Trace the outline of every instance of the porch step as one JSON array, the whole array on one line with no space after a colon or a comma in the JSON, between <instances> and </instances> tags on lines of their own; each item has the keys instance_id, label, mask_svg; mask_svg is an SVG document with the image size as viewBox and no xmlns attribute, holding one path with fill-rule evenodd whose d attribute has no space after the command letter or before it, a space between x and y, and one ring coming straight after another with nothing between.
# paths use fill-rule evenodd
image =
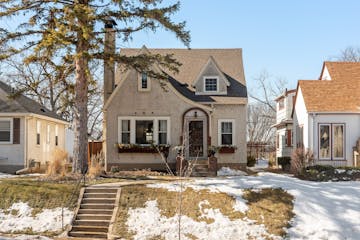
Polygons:
<instances>
[{"instance_id":1,"label":"porch step","mask_svg":"<svg viewBox=\"0 0 360 240\"><path fill-rule=\"evenodd\" d=\"M113 204L115 200L115 198L84 198L82 202L84 204L103 204L108 203Z\"/></svg>"},{"instance_id":2,"label":"porch step","mask_svg":"<svg viewBox=\"0 0 360 240\"><path fill-rule=\"evenodd\" d=\"M78 212L78 214L93 215L98 215L96 214L103 215L101 214L108 215L112 215L113 211L112 209L108 210L110 209L82 209L80 208Z\"/></svg>"},{"instance_id":3,"label":"porch step","mask_svg":"<svg viewBox=\"0 0 360 240\"><path fill-rule=\"evenodd\" d=\"M72 225L75 226L99 226L108 227L109 225L110 220L101 220L95 219L97 220L91 220L87 219L85 220L75 220L74 224Z\"/></svg>"},{"instance_id":4,"label":"porch step","mask_svg":"<svg viewBox=\"0 0 360 240\"><path fill-rule=\"evenodd\" d=\"M84 204L82 203L80 207L80 209L101 209L105 210L110 209L112 210L114 208L114 204L100 203L101 204L93 203L84 203Z\"/></svg>"},{"instance_id":5,"label":"porch step","mask_svg":"<svg viewBox=\"0 0 360 240\"><path fill-rule=\"evenodd\" d=\"M103 233L107 233L108 231L108 226L94 226L78 225L73 225L71 232L92 232Z\"/></svg>"},{"instance_id":6,"label":"porch step","mask_svg":"<svg viewBox=\"0 0 360 240\"><path fill-rule=\"evenodd\" d=\"M69 234L70 237L74 237L88 239L107 239L107 233L91 232L79 232L71 231Z\"/></svg>"},{"instance_id":7,"label":"porch step","mask_svg":"<svg viewBox=\"0 0 360 240\"><path fill-rule=\"evenodd\" d=\"M117 189L115 188L102 188L96 187L92 187L90 188L86 188L85 193L85 194L88 193L111 193L115 194L117 193Z\"/></svg>"},{"instance_id":8,"label":"porch step","mask_svg":"<svg viewBox=\"0 0 360 240\"><path fill-rule=\"evenodd\" d=\"M101 214L78 214L76 218L76 220L111 220L112 215L108 214L109 215Z\"/></svg>"}]
</instances>

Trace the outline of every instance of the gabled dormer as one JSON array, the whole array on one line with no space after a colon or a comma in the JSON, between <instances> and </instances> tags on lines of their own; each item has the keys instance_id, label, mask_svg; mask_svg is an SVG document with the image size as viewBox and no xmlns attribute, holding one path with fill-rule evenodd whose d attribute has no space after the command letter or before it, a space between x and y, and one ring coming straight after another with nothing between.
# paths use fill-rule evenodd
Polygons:
<instances>
[{"instance_id":1,"label":"gabled dormer","mask_svg":"<svg viewBox=\"0 0 360 240\"><path fill-rule=\"evenodd\" d=\"M230 84L226 77L219 67L215 60L212 56L210 56L207 62L204 66L200 72L198 76L194 81L192 85L193 85L196 91L196 95L226 95L227 93L227 87L231 85Z\"/></svg>"}]
</instances>

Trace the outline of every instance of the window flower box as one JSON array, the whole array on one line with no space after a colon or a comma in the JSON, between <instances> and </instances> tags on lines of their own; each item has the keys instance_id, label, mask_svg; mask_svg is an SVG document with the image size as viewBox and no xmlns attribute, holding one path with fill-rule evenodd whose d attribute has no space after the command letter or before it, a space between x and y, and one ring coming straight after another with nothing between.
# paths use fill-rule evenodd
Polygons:
<instances>
[{"instance_id":1,"label":"window flower box","mask_svg":"<svg viewBox=\"0 0 360 240\"><path fill-rule=\"evenodd\" d=\"M158 153L159 151L165 155L166 156L168 155L169 151L170 145L147 145L129 144L118 144L118 153Z\"/></svg>"},{"instance_id":2,"label":"window flower box","mask_svg":"<svg viewBox=\"0 0 360 240\"><path fill-rule=\"evenodd\" d=\"M219 153L235 153L235 150L238 148L235 146L221 146L219 150Z\"/></svg>"}]
</instances>

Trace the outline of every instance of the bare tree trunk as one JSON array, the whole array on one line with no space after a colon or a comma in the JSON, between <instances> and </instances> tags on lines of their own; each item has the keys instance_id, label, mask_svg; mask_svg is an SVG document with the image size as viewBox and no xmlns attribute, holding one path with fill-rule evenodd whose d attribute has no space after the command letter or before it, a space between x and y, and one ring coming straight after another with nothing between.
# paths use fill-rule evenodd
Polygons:
<instances>
[{"instance_id":1,"label":"bare tree trunk","mask_svg":"<svg viewBox=\"0 0 360 240\"><path fill-rule=\"evenodd\" d=\"M78 41L76 45L75 68L76 73L75 78L76 78L75 89L75 136L77 144L74 147L74 160L77 164L75 171L80 172L83 174L87 172L88 166L88 133L87 129L88 119L88 80L89 76L88 59L87 55L89 48L89 44L87 39L85 39L84 35L82 30L77 31L77 37ZM82 29L80 26L86 26L87 22L87 14L81 14L78 18L79 29ZM86 0L79 4L87 4Z\"/></svg>"}]
</instances>

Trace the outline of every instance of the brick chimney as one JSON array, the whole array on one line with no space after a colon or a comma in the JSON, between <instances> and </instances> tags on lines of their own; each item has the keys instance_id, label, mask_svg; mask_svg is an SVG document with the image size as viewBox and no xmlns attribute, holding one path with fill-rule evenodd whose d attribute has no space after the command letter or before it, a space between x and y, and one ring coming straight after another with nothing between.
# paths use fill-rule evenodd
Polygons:
<instances>
[{"instance_id":1,"label":"brick chimney","mask_svg":"<svg viewBox=\"0 0 360 240\"><path fill-rule=\"evenodd\" d=\"M108 99L113 91L114 90L115 80L115 64L113 60L107 59L109 60L104 60L104 105ZM113 20L107 20L105 23L105 32L104 49L104 53L106 54L115 53L115 34L114 27L118 24Z\"/></svg>"}]
</instances>

